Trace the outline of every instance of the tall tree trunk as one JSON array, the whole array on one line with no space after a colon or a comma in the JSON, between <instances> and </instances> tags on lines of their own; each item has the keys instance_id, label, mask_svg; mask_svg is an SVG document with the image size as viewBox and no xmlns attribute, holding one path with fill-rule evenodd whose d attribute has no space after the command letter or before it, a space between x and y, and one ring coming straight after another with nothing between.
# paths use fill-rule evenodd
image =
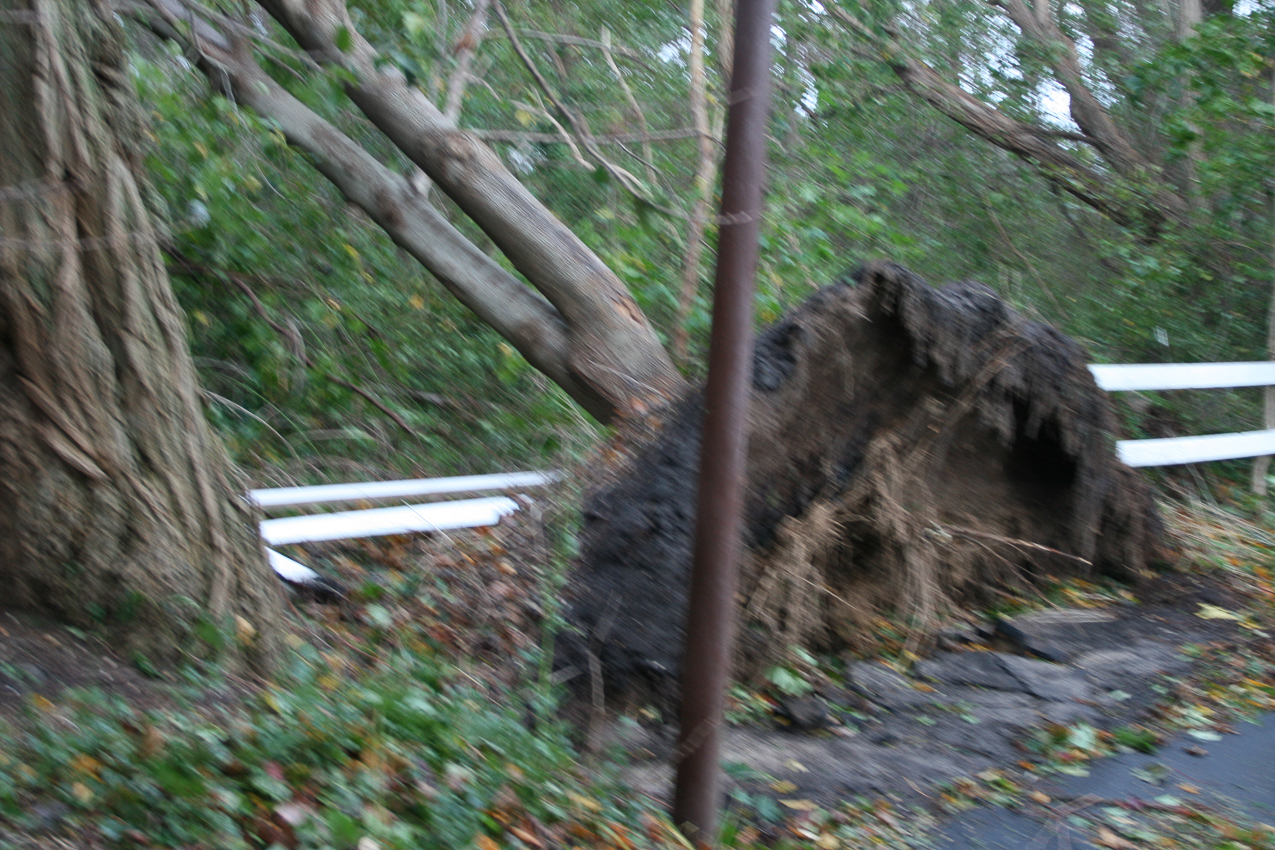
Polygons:
<instances>
[{"instance_id":1,"label":"tall tree trunk","mask_svg":"<svg viewBox=\"0 0 1275 850\"><path fill-rule=\"evenodd\" d=\"M1271 258L1272 287L1268 311L1267 346L1267 359L1275 362L1275 233L1272 233ZM1251 470L1251 487L1254 493L1261 496L1266 496L1268 491L1267 476L1272 458L1268 455L1255 458ZM1263 427L1267 429L1275 429L1275 386L1264 387L1263 403ZM1275 75L1272 75L1271 101L1275 105ZM1275 198L1271 205L1272 222L1275 222Z\"/></svg>"},{"instance_id":2,"label":"tall tree trunk","mask_svg":"<svg viewBox=\"0 0 1275 850\"><path fill-rule=\"evenodd\" d=\"M705 233L716 180L717 162L714 140L709 131L704 60L705 25L703 0L691 0L689 14L691 41L689 56L690 89L689 104L698 141L698 163L694 186L696 195L691 214L687 239L687 247L671 344L673 359L683 365L688 361L689 332L687 327L699 286L700 268Z\"/></svg>"},{"instance_id":3,"label":"tall tree trunk","mask_svg":"<svg viewBox=\"0 0 1275 850\"><path fill-rule=\"evenodd\" d=\"M272 664L280 642L280 594L263 556L254 516L228 458L203 418L181 313L174 300L139 183L140 128L110 3L99 0L0 0L0 125L0 505L0 575L6 604L51 612L74 624L105 627L118 647L162 663L193 647L191 627L201 620L223 627L230 661L263 671Z\"/></svg>"}]
</instances>

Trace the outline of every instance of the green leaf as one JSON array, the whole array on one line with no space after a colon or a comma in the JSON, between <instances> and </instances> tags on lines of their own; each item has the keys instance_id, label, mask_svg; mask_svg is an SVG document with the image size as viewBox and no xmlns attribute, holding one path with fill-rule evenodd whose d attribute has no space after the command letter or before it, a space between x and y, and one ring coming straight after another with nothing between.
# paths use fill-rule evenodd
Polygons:
<instances>
[{"instance_id":1,"label":"green leaf","mask_svg":"<svg viewBox=\"0 0 1275 850\"><path fill-rule=\"evenodd\" d=\"M342 26L337 30L335 38L335 43L337 47L342 53L349 53L353 46L353 38L351 32L348 27Z\"/></svg>"},{"instance_id":2,"label":"green leaf","mask_svg":"<svg viewBox=\"0 0 1275 850\"><path fill-rule=\"evenodd\" d=\"M402 16L402 20L404 29L410 37L416 37L422 34L426 30L427 26L426 20L422 15L412 12L405 12Z\"/></svg>"},{"instance_id":3,"label":"green leaf","mask_svg":"<svg viewBox=\"0 0 1275 850\"><path fill-rule=\"evenodd\" d=\"M1157 763L1148 766L1144 769L1135 769L1130 772L1135 778L1153 785L1160 785L1166 780L1172 770L1165 765Z\"/></svg>"},{"instance_id":4,"label":"green leaf","mask_svg":"<svg viewBox=\"0 0 1275 850\"><path fill-rule=\"evenodd\" d=\"M813 686L798 674L786 668L776 667L771 670L768 677L772 684L780 691L789 696L803 696L813 691Z\"/></svg>"},{"instance_id":5,"label":"green leaf","mask_svg":"<svg viewBox=\"0 0 1275 850\"><path fill-rule=\"evenodd\" d=\"M334 809L328 811L326 819L336 846L354 846L362 836L362 829L356 820L343 812Z\"/></svg>"}]
</instances>

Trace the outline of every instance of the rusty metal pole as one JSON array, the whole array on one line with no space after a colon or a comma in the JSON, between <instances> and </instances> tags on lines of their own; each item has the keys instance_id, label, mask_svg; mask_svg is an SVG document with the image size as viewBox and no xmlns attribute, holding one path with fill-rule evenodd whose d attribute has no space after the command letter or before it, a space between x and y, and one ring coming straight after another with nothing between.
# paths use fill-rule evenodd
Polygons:
<instances>
[{"instance_id":1,"label":"rusty metal pole","mask_svg":"<svg viewBox=\"0 0 1275 850\"><path fill-rule=\"evenodd\" d=\"M735 47L727 129L708 374L698 490L697 515L683 672L674 821L692 843L701 848L715 842L719 799L719 741L733 638L734 602L742 525L749 388L752 372L754 279L757 261L770 95L771 32L776 0L737 0Z\"/></svg>"}]
</instances>

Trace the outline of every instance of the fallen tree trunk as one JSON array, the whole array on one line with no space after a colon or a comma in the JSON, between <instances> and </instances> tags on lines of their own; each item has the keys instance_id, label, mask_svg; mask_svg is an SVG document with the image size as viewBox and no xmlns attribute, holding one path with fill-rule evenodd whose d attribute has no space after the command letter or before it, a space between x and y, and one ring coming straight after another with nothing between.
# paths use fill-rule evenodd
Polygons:
<instances>
[{"instance_id":1,"label":"fallen tree trunk","mask_svg":"<svg viewBox=\"0 0 1275 850\"><path fill-rule=\"evenodd\" d=\"M1087 357L1076 343L1048 326L1026 320L980 283L961 282L937 291L899 266L881 263L862 268L850 283L828 287L760 336L755 354L746 510L747 556L743 568L737 674L751 676L793 644L834 652L851 648L875 619L887 614L920 631L957 606L987 598L988 589L1025 584L1045 576L1101 574L1129 578L1143 572L1161 544L1162 528L1148 487L1115 457L1112 407L1087 370ZM648 685L667 696L674 688L680 665L692 536L702 397L694 392L671 410L665 424L586 497L581 560L575 573L570 613L581 635L564 643L559 660L587 680L601 672L610 689Z\"/></svg>"}]
</instances>

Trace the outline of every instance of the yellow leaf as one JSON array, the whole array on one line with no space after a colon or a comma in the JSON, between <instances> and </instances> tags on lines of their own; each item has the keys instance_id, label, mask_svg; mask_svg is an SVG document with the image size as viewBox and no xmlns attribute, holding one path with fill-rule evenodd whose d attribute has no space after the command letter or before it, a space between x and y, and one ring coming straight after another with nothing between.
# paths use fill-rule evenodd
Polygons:
<instances>
[{"instance_id":1,"label":"yellow leaf","mask_svg":"<svg viewBox=\"0 0 1275 850\"><path fill-rule=\"evenodd\" d=\"M841 842L836 836L829 833L825 833L816 840L816 845L823 850L833 850L840 846Z\"/></svg>"},{"instance_id":2,"label":"yellow leaf","mask_svg":"<svg viewBox=\"0 0 1275 850\"><path fill-rule=\"evenodd\" d=\"M493 839L488 836L480 834L475 838L475 843L480 850L500 850L499 846Z\"/></svg>"},{"instance_id":3,"label":"yellow leaf","mask_svg":"<svg viewBox=\"0 0 1275 850\"><path fill-rule=\"evenodd\" d=\"M1041 804L1048 804L1052 799L1046 794L1038 790L1034 790L1027 795L1034 801Z\"/></svg>"},{"instance_id":4,"label":"yellow leaf","mask_svg":"<svg viewBox=\"0 0 1275 850\"><path fill-rule=\"evenodd\" d=\"M1184 792L1190 794L1200 794L1200 787L1186 783L1179 783L1178 788Z\"/></svg>"},{"instance_id":5,"label":"yellow leaf","mask_svg":"<svg viewBox=\"0 0 1275 850\"><path fill-rule=\"evenodd\" d=\"M1138 845L1121 837L1108 828L1100 825L1098 829L1097 843L1112 850L1138 850Z\"/></svg>"},{"instance_id":6,"label":"yellow leaf","mask_svg":"<svg viewBox=\"0 0 1275 850\"><path fill-rule=\"evenodd\" d=\"M516 826L511 826L507 828L510 833L524 843L530 846L540 848L544 847L544 843L535 836L527 831Z\"/></svg>"},{"instance_id":7,"label":"yellow leaf","mask_svg":"<svg viewBox=\"0 0 1275 850\"><path fill-rule=\"evenodd\" d=\"M235 618L237 640L243 645L247 645L252 643L256 636L257 632L256 628L245 618L237 614Z\"/></svg>"},{"instance_id":8,"label":"yellow leaf","mask_svg":"<svg viewBox=\"0 0 1275 850\"><path fill-rule=\"evenodd\" d=\"M42 712L51 712L55 707L54 703L39 693L31 694L30 702L36 709Z\"/></svg>"},{"instance_id":9,"label":"yellow leaf","mask_svg":"<svg viewBox=\"0 0 1275 850\"><path fill-rule=\"evenodd\" d=\"M424 309L425 305L424 299L418 294L414 294L408 298L408 303L413 309L420 310Z\"/></svg>"},{"instance_id":10,"label":"yellow leaf","mask_svg":"<svg viewBox=\"0 0 1275 850\"><path fill-rule=\"evenodd\" d=\"M96 759L86 754L78 754L70 762L70 767L75 770L92 775L96 775L102 764Z\"/></svg>"},{"instance_id":11,"label":"yellow leaf","mask_svg":"<svg viewBox=\"0 0 1275 850\"><path fill-rule=\"evenodd\" d=\"M197 142L194 144L194 148L204 157L208 157L208 150L206 146L201 143Z\"/></svg>"},{"instance_id":12,"label":"yellow leaf","mask_svg":"<svg viewBox=\"0 0 1275 850\"><path fill-rule=\"evenodd\" d=\"M770 787L778 793L783 794L793 793L797 790L798 786L793 782L785 780L780 780L771 783Z\"/></svg>"},{"instance_id":13,"label":"yellow leaf","mask_svg":"<svg viewBox=\"0 0 1275 850\"><path fill-rule=\"evenodd\" d=\"M808 772L807 768L799 762L794 759L785 760L784 766L787 770L800 773Z\"/></svg>"},{"instance_id":14,"label":"yellow leaf","mask_svg":"<svg viewBox=\"0 0 1275 850\"><path fill-rule=\"evenodd\" d=\"M518 107L515 111L515 118L523 127L530 125L533 120L532 114L528 111Z\"/></svg>"},{"instance_id":15,"label":"yellow leaf","mask_svg":"<svg viewBox=\"0 0 1275 850\"><path fill-rule=\"evenodd\" d=\"M94 795L92 790L88 786L81 782L75 782L71 788L72 792L79 801L86 804L92 800Z\"/></svg>"},{"instance_id":16,"label":"yellow leaf","mask_svg":"<svg viewBox=\"0 0 1275 850\"><path fill-rule=\"evenodd\" d=\"M571 800L578 805L592 812L597 812L601 810L601 806L596 800L574 793L568 795Z\"/></svg>"},{"instance_id":17,"label":"yellow leaf","mask_svg":"<svg viewBox=\"0 0 1275 850\"><path fill-rule=\"evenodd\" d=\"M1206 619L1214 619L1241 620L1240 616L1217 606L1200 603L1200 610L1196 612L1196 616Z\"/></svg>"},{"instance_id":18,"label":"yellow leaf","mask_svg":"<svg viewBox=\"0 0 1275 850\"><path fill-rule=\"evenodd\" d=\"M782 799L778 801L787 808L799 811L812 811L818 808L818 805L813 801L805 799Z\"/></svg>"}]
</instances>

